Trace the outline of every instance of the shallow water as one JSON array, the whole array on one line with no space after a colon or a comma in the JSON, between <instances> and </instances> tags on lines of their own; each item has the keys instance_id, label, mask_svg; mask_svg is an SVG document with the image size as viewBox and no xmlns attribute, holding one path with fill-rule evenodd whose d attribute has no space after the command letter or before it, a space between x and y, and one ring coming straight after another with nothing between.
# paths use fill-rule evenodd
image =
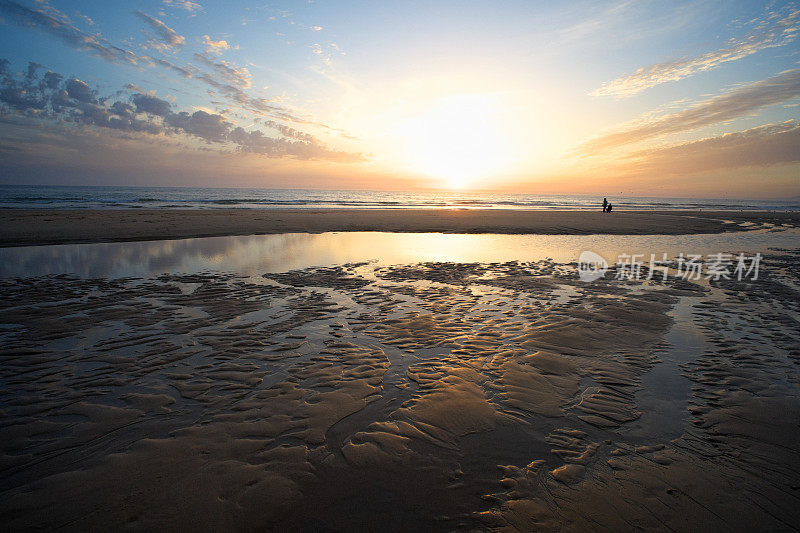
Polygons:
<instances>
[{"instance_id":1,"label":"shallow water","mask_svg":"<svg viewBox=\"0 0 800 533\"><path fill-rule=\"evenodd\" d=\"M693 305L699 300L698 296L682 297L669 314L675 321L670 330L665 336L667 347L662 351L657 353L658 360L650 371L642 376L642 388L637 394L637 408L643 413L638 419L630 424L625 433L629 436L650 439L659 439L664 442L680 437L685 431L690 420L689 413L687 409L692 383L682 372L681 365L688 362L692 362L709 347L704 335L693 321L692 313Z\"/></svg>"},{"instance_id":2,"label":"shallow water","mask_svg":"<svg viewBox=\"0 0 800 533\"><path fill-rule=\"evenodd\" d=\"M754 231L703 235L659 236L645 235L525 235L347 232L216 237L157 241L37 246L0 249L0 277L32 277L50 274L71 274L86 278L100 277L111 278L158 275L165 273L197 273L210 270L252 275L267 272L283 272L295 269L379 260L382 264L406 264L420 262L482 262L537 261L549 258L562 263L577 261L581 251L588 250L601 254L609 263L615 262L620 254L643 254L643 261L649 261L651 253L659 261L665 252L670 259L681 253L704 255L721 252L765 253L770 248L795 248L800 242L800 229L786 229L779 231L763 229Z\"/></svg>"}]
</instances>

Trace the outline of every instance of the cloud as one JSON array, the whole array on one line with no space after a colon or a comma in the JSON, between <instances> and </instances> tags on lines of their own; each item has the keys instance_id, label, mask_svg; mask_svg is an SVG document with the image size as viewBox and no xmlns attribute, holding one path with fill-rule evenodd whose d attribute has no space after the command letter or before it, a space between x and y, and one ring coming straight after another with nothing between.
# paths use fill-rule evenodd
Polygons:
<instances>
[{"instance_id":1,"label":"cloud","mask_svg":"<svg viewBox=\"0 0 800 533\"><path fill-rule=\"evenodd\" d=\"M169 125L184 132L202 139L208 142L225 142L228 138L231 128L231 123L226 120L222 115L209 113L205 111L199 110L191 114L187 112L183 112L170 114L165 117L165 122ZM230 140L236 141L232 137Z\"/></svg>"},{"instance_id":2,"label":"cloud","mask_svg":"<svg viewBox=\"0 0 800 533\"><path fill-rule=\"evenodd\" d=\"M755 111L764 107L800 97L800 69L793 69L772 77L730 91L709 99L682 111L666 115L651 121L632 125L588 141L580 146L576 151L577 155L585 156L637 142L669 134L694 130L701 127L734 119Z\"/></svg>"},{"instance_id":3,"label":"cloud","mask_svg":"<svg viewBox=\"0 0 800 533\"><path fill-rule=\"evenodd\" d=\"M87 16L79 12L75 12L75 16L81 19L87 24L91 26L95 24L94 20Z\"/></svg>"},{"instance_id":4,"label":"cloud","mask_svg":"<svg viewBox=\"0 0 800 533\"><path fill-rule=\"evenodd\" d=\"M284 136L311 143L315 142L313 136L272 120L268 120L263 122L265 126L279 131Z\"/></svg>"},{"instance_id":5,"label":"cloud","mask_svg":"<svg viewBox=\"0 0 800 533\"><path fill-rule=\"evenodd\" d=\"M335 131L333 127L298 116L290 110L275 104L265 98L252 97L243 90L250 87L250 73L245 67L237 67L224 61L214 62L209 59L216 75L224 77L221 81L211 74L202 72L190 65L180 66L162 58L155 59L146 55L140 55L112 44L99 35L90 35L70 24L67 16L53 8L44 4L37 9L30 9L10 0L0 0L0 14L6 14L18 24L55 36L75 49L87 51L112 63L144 67L161 66L187 79L195 79L211 87L232 102L253 113L299 124L311 125ZM176 34L173 38L169 32L175 32L164 25L168 32L164 33L167 42L177 42L184 37ZM146 20L151 19L157 23L164 24L139 11L141 17Z\"/></svg>"},{"instance_id":6,"label":"cloud","mask_svg":"<svg viewBox=\"0 0 800 533\"><path fill-rule=\"evenodd\" d=\"M141 93L142 93L146 92L138 86L132 83L127 83L124 88L129 91Z\"/></svg>"},{"instance_id":7,"label":"cloud","mask_svg":"<svg viewBox=\"0 0 800 533\"><path fill-rule=\"evenodd\" d=\"M185 67L178 66L164 59L158 59L153 62L169 69L185 78L193 78L209 86L225 98L244 109L262 116L269 116L277 119L300 124L312 125L333 131L340 131L327 125L306 119L281 106L275 104L268 99L250 96L243 90L251 87L251 74L246 67L238 67L229 62L223 60L215 61L208 57L201 54L195 54L195 59L213 69L216 76L199 70L192 65Z\"/></svg>"},{"instance_id":8,"label":"cloud","mask_svg":"<svg viewBox=\"0 0 800 533\"><path fill-rule=\"evenodd\" d=\"M183 78L190 79L194 77L193 72L187 68L176 65L167 60L163 59L155 59L154 63L170 70L178 74Z\"/></svg>"},{"instance_id":9,"label":"cloud","mask_svg":"<svg viewBox=\"0 0 800 533\"><path fill-rule=\"evenodd\" d=\"M77 101L85 103L97 103L96 95L96 91L94 91L84 82L78 79L72 78L74 79L68 79L65 83L66 92L69 97Z\"/></svg>"},{"instance_id":10,"label":"cloud","mask_svg":"<svg viewBox=\"0 0 800 533\"><path fill-rule=\"evenodd\" d=\"M206 54L218 55L223 51L229 50L231 47L226 40L219 40L215 41L211 39L208 35L203 35L203 43L206 47Z\"/></svg>"},{"instance_id":11,"label":"cloud","mask_svg":"<svg viewBox=\"0 0 800 533\"><path fill-rule=\"evenodd\" d=\"M5 14L20 25L51 34L73 48L88 51L112 63L122 63L137 66L151 63L150 57L141 56L130 51L113 45L99 35L87 34L71 24L66 16L49 6L36 9L31 9L10 0L0 0L0 13Z\"/></svg>"},{"instance_id":12,"label":"cloud","mask_svg":"<svg viewBox=\"0 0 800 533\"><path fill-rule=\"evenodd\" d=\"M565 42L585 39L590 35L595 33L599 30L615 24L618 24L620 20L626 20L626 15L636 3L629 0L608 3L602 6L594 5L588 13L585 12L586 7L582 7L584 19L574 24L559 31L560 39Z\"/></svg>"},{"instance_id":13,"label":"cloud","mask_svg":"<svg viewBox=\"0 0 800 533\"><path fill-rule=\"evenodd\" d=\"M273 120L265 121L264 125L280 133L282 137L271 137L259 130L248 131L231 123L224 115L203 110L174 112L171 102L146 93L130 83L126 89L139 91L130 96L129 102L118 100L112 103L106 98L98 98L96 90L75 77L66 79L51 70L39 75L40 64L30 63L25 75L15 75L9 71L9 61L2 59L0 63L0 118L8 123L8 119L44 121L48 123L110 129L129 134L166 135L180 134L212 144L219 144L224 152L226 145L242 152L256 153L272 157L289 157L297 159L318 159L340 161L362 161L364 156L327 149L311 136Z\"/></svg>"},{"instance_id":14,"label":"cloud","mask_svg":"<svg viewBox=\"0 0 800 533\"><path fill-rule=\"evenodd\" d=\"M291 122L303 124L312 124L327 128L327 126L309 121L295 115L282 107L275 105L265 98L261 98L251 97L240 88L229 83L223 83L207 73L203 73L194 77L219 91L225 97L247 110L257 114L270 116Z\"/></svg>"},{"instance_id":15,"label":"cloud","mask_svg":"<svg viewBox=\"0 0 800 533\"><path fill-rule=\"evenodd\" d=\"M229 62L224 60L214 61L205 55L201 54L195 54L194 58L214 70L214 72L227 82L241 89L246 89L250 87L252 76L246 67L238 67Z\"/></svg>"},{"instance_id":16,"label":"cloud","mask_svg":"<svg viewBox=\"0 0 800 533\"><path fill-rule=\"evenodd\" d=\"M241 151L262 154L271 157L280 157L291 155L300 159L317 159L320 148L317 144L301 141L290 141L268 137L258 130L248 132L238 126L230 132L229 136L231 140L237 144ZM333 161L351 162L362 159L360 155L354 158L354 154L335 151L326 151L325 159Z\"/></svg>"},{"instance_id":17,"label":"cloud","mask_svg":"<svg viewBox=\"0 0 800 533\"><path fill-rule=\"evenodd\" d=\"M683 175L714 170L796 163L800 162L800 123L794 119L782 123L765 125L742 131L662 148L643 150L630 154L623 163L624 167L639 174L667 176L668 175Z\"/></svg>"},{"instance_id":18,"label":"cloud","mask_svg":"<svg viewBox=\"0 0 800 533\"><path fill-rule=\"evenodd\" d=\"M9 124L5 117L0 117L0 183L62 184L69 183L87 185L222 186L298 188L337 188L366 189L380 184L400 189L419 187L423 183L394 175L380 174L361 169L356 173L351 166L309 162L288 158L268 158L261 154L237 151L220 152L212 149L188 150L180 142L169 142L163 137L128 136L120 133L108 134L108 130L84 129L78 132L55 123L34 128L24 125Z\"/></svg>"},{"instance_id":19,"label":"cloud","mask_svg":"<svg viewBox=\"0 0 800 533\"><path fill-rule=\"evenodd\" d=\"M136 94L132 96L132 101L136 108L136 113L147 113L158 116L165 117L169 116L171 113L171 104L152 95L144 94ZM121 102L117 102L119 105Z\"/></svg>"},{"instance_id":20,"label":"cloud","mask_svg":"<svg viewBox=\"0 0 800 533\"><path fill-rule=\"evenodd\" d=\"M665 82L676 81L716 68L725 63L737 60L756 53L764 49L784 46L794 41L800 28L800 10L793 10L786 13L771 12L764 20L755 20L756 28L740 41L731 41L723 48L694 57L659 63L640 68L632 74L620 77L604 84L590 94L594 96L607 96L628 97Z\"/></svg>"},{"instance_id":21,"label":"cloud","mask_svg":"<svg viewBox=\"0 0 800 533\"><path fill-rule=\"evenodd\" d=\"M56 89L63 78L60 74L49 71L44 74L42 82L44 87L50 89Z\"/></svg>"},{"instance_id":22,"label":"cloud","mask_svg":"<svg viewBox=\"0 0 800 533\"><path fill-rule=\"evenodd\" d=\"M192 13L199 12L203 11L203 6L197 3L193 2L189 0L164 0L164 4L169 7L181 8Z\"/></svg>"},{"instance_id":23,"label":"cloud","mask_svg":"<svg viewBox=\"0 0 800 533\"><path fill-rule=\"evenodd\" d=\"M176 48L185 44L185 38L177 33L163 22L139 10L138 10L133 13L146 22L157 35L161 42L168 47L172 47ZM150 44L154 44L152 40ZM156 48L160 48L158 45Z\"/></svg>"}]
</instances>

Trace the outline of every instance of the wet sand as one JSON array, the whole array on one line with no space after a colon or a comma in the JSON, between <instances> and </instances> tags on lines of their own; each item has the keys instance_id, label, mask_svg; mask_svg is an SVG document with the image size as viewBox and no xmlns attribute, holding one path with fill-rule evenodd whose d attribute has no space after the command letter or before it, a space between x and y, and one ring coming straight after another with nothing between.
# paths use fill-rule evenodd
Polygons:
<instances>
[{"instance_id":1,"label":"wet sand","mask_svg":"<svg viewBox=\"0 0 800 533\"><path fill-rule=\"evenodd\" d=\"M217 272L124 279L81 279L65 275L0 280L0 358L0 520L5 529L130 530L382 530L657 530L704 531L790 530L800 528L800 372L800 269L796 250L766 256L759 281L629 281L605 279L586 284L576 280L575 266L550 261L495 263L348 264L247 277Z\"/></svg>"},{"instance_id":2,"label":"wet sand","mask_svg":"<svg viewBox=\"0 0 800 533\"><path fill-rule=\"evenodd\" d=\"M547 210L367 209L260 209L156 210L129 209L121 210L0 210L0 246L152 240L218 236L290 233L316 233L338 231L428 232L571 235L594 234L676 235L747 230L766 224L800 226L800 212L688 212L616 211L606 214L599 211Z\"/></svg>"}]
</instances>

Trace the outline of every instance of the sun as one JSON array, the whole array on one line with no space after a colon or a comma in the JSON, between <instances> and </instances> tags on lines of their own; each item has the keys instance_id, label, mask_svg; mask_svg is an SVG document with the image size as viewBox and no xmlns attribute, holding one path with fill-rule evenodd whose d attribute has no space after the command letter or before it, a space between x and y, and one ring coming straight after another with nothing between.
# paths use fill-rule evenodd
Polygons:
<instances>
[{"instance_id":1,"label":"sun","mask_svg":"<svg viewBox=\"0 0 800 533\"><path fill-rule=\"evenodd\" d=\"M398 131L404 146L403 158L409 170L434 178L444 187L462 189L485 184L486 180L507 170L514 158L513 149L508 130L502 119L503 110L495 95L487 94L451 96L437 101L428 107L425 113L403 121Z\"/></svg>"}]
</instances>

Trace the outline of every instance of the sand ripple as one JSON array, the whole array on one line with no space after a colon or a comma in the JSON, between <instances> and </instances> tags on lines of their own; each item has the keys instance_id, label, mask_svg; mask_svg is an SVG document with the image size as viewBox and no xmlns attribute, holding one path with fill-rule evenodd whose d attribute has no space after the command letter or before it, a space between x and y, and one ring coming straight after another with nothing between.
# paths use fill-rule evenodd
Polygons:
<instances>
[{"instance_id":1,"label":"sand ripple","mask_svg":"<svg viewBox=\"0 0 800 533\"><path fill-rule=\"evenodd\" d=\"M1 362L0 369L0 518L7 528L248 530L279 529L570 529L774 530L800 528L800 449L796 438L800 424L800 299L796 253L782 252L768 258L773 270L759 282L713 282L705 287L670 278L666 283L607 281L583 284L575 279L573 266L550 262L474 264L430 263L389 267L363 264L301 270L252 278L214 272L143 279L82 279L60 276L0 281ZM649 380L656 368L671 368L675 389ZM680 326L685 344L677 347L671 334ZM679 428L669 438L659 425Z\"/></svg>"}]
</instances>

